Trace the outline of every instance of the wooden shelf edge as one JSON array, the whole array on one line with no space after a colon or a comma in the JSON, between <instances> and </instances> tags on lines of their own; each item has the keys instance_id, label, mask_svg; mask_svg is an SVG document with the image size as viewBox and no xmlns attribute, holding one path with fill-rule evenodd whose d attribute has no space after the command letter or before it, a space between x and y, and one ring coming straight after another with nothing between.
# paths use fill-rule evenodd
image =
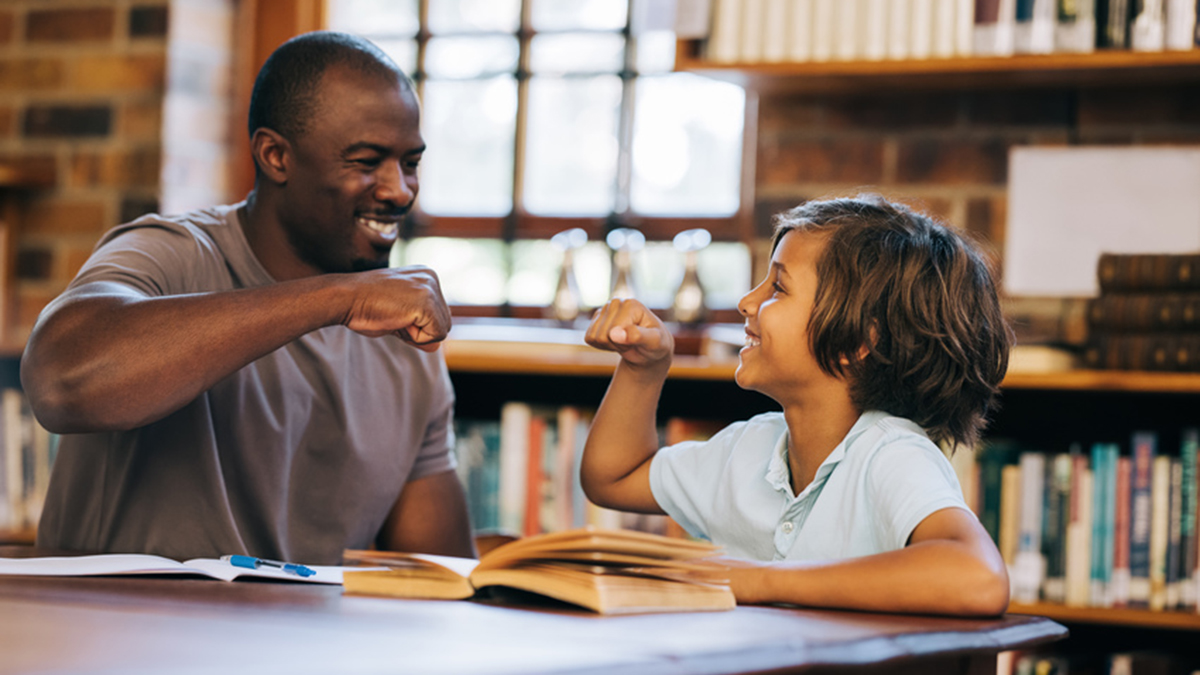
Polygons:
<instances>
[{"instance_id":1,"label":"wooden shelf edge","mask_svg":"<svg viewBox=\"0 0 1200 675\"><path fill-rule=\"evenodd\" d=\"M36 538L36 531L31 529L15 530L6 530L0 529L0 545L34 545Z\"/></svg>"},{"instance_id":2,"label":"wooden shelf edge","mask_svg":"<svg viewBox=\"0 0 1200 675\"><path fill-rule=\"evenodd\" d=\"M864 89L880 85L909 86L923 82L949 86L976 85L989 87L1006 84L1100 84L1184 81L1200 80L1200 48L1184 51L1136 52L1121 50L1099 50L1091 53L938 58L905 60L793 62L775 63L718 63L694 56L699 51L686 40L677 51L676 70L696 73L761 91L798 90L820 91Z\"/></svg>"},{"instance_id":3,"label":"wooden shelf edge","mask_svg":"<svg viewBox=\"0 0 1200 675\"><path fill-rule=\"evenodd\" d=\"M1024 604L1014 603L1009 605L1008 613L1040 616L1064 623L1082 623L1144 628L1200 631L1200 614L1177 611L1152 611L1143 609L1078 607L1047 603Z\"/></svg>"}]
</instances>

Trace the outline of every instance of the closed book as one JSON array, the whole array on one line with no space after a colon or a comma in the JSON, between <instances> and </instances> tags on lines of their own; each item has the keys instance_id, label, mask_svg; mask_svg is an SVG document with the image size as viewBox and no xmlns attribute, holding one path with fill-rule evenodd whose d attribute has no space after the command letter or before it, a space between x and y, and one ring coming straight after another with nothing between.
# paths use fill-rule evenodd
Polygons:
<instances>
[{"instance_id":1,"label":"closed book","mask_svg":"<svg viewBox=\"0 0 1200 675\"><path fill-rule=\"evenodd\" d=\"M604 614L731 610L736 604L728 584L711 580L712 563L708 561L719 550L708 544L636 532L582 528L524 538L493 548L478 560L443 556L377 551L347 550L344 555L346 562L388 568L380 570L346 570L343 575L345 594L428 599L464 599L491 592L493 597L506 598L506 589L539 595Z\"/></svg>"},{"instance_id":2,"label":"closed book","mask_svg":"<svg viewBox=\"0 0 1200 675\"><path fill-rule=\"evenodd\" d=\"M1000 543L1000 518L1001 508L1002 474L1004 466L1016 463L1019 451L1013 443L994 439L985 441L979 452L980 478L980 521L994 542Z\"/></svg>"},{"instance_id":3,"label":"closed book","mask_svg":"<svg viewBox=\"0 0 1200 675\"><path fill-rule=\"evenodd\" d=\"M1116 477L1116 505L1114 515L1113 571L1110 592L1113 607L1124 607L1129 604L1131 575L1129 566L1130 556L1130 524L1131 520L1130 509L1132 464L1130 457L1119 457L1117 462Z\"/></svg>"},{"instance_id":4,"label":"closed book","mask_svg":"<svg viewBox=\"0 0 1200 675\"><path fill-rule=\"evenodd\" d=\"M1166 22L1165 49L1170 50L1189 50L1195 47L1195 34L1197 26L1197 5L1196 0L1166 0Z\"/></svg>"},{"instance_id":5,"label":"closed book","mask_svg":"<svg viewBox=\"0 0 1200 675\"><path fill-rule=\"evenodd\" d=\"M1003 467L1001 475L999 536L998 547L1002 557L1008 567L1013 596L1017 597L1017 586L1021 579L1017 569L1017 560L1020 532L1022 467L1015 465L1007 465Z\"/></svg>"},{"instance_id":6,"label":"closed book","mask_svg":"<svg viewBox=\"0 0 1200 675\"><path fill-rule=\"evenodd\" d=\"M741 19L741 0L714 0L712 18L709 37L707 41L705 52L707 59L717 63L735 63L739 58L742 32Z\"/></svg>"},{"instance_id":7,"label":"closed book","mask_svg":"<svg viewBox=\"0 0 1200 675\"><path fill-rule=\"evenodd\" d=\"M890 22L890 9L892 5L892 0L867 0L863 9L862 20L864 27L862 50L862 57L866 60L878 61L888 57L888 34Z\"/></svg>"},{"instance_id":8,"label":"closed book","mask_svg":"<svg viewBox=\"0 0 1200 675\"><path fill-rule=\"evenodd\" d=\"M1056 4L1054 0L1016 0L1016 19L1014 29L1014 52L1019 53L1051 53L1054 48L1054 39Z\"/></svg>"},{"instance_id":9,"label":"closed book","mask_svg":"<svg viewBox=\"0 0 1200 675\"><path fill-rule=\"evenodd\" d=\"M1130 27L1131 34L1130 39L1131 48L1136 51L1147 51L1151 52L1164 50L1166 33L1164 0L1133 0L1134 10Z\"/></svg>"},{"instance_id":10,"label":"closed book","mask_svg":"<svg viewBox=\"0 0 1200 675\"><path fill-rule=\"evenodd\" d=\"M933 25L932 56L936 58L950 58L955 56L957 52L956 39L956 14L959 4L958 0L934 0L933 13Z\"/></svg>"},{"instance_id":11,"label":"closed book","mask_svg":"<svg viewBox=\"0 0 1200 675\"><path fill-rule=\"evenodd\" d=\"M744 63L757 63L763 60L765 36L765 28L766 0L741 0L742 8L740 22L740 41L737 62Z\"/></svg>"},{"instance_id":12,"label":"closed book","mask_svg":"<svg viewBox=\"0 0 1200 675\"><path fill-rule=\"evenodd\" d=\"M910 0L911 13L910 30L909 58L916 59L927 59L931 57L933 52L934 10L934 0Z\"/></svg>"},{"instance_id":13,"label":"closed book","mask_svg":"<svg viewBox=\"0 0 1200 675\"><path fill-rule=\"evenodd\" d=\"M1182 590L1182 584L1180 551L1181 543L1182 489L1182 464L1179 459L1169 458L1169 498L1167 522L1166 567L1165 591L1166 597L1165 608L1171 610L1179 609L1181 603L1180 598Z\"/></svg>"},{"instance_id":14,"label":"closed book","mask_svg":"<svg viewBox=\"0 0 1200 675\"><path fill-rule=\"evenodd\" d=\"M838 0L812 0L813 6L813 25L812 60L820 62L832 60L835 51L836 31L836 7Z\"/></svg>"},{"instance_id":15,"label":"closed book","mask_svg":"<svg viewBox=\"0 0 1200 675\"><path fill-rule=\"evenodd\" d=\"M1072 459L1068 453L1057 453L1047 464L1046 499L1043 520L1042 550L1046 561L1046 571L1041 595L1047 602L1065 602L1065 539L1070 517L1070 502Z\"/></svg>"},{"instance_id":16,"label":"closed book","mask_svg":"<svg viewBox=\"0 0 1200 675\"><path fill-rule=\"evenodd\" d=\"M1037 601L1045 572L1045 561L1042 554L1041 543L1042 510L1044 498L1045 455L1039 452L1023 452L1019 458L1020 476L1020 503L1018 539L1013 578L1013 597L1017 602L1032 603Z\"/></svg>"},{"instance_id":17,"label":"closed book","mask_svg":"<svg viewBox=\"0 0 1200 675\"><path fill-rule=\"evenodd\" d=\"M1088 367L1098 369L1136 370L1187 372L1200 371L1200 332L1116 333L1100 332L1091 336L1084 352L1084 364Z\"/></svg>"},{"instance_id":18,"label":"closed book","mask_svg":"<svg viewBox=\"0 0 1200 675\"><path fill-rule=\"evenodd\" d=\"M499 523L502 531L515 535L525 532L526 503L527 495L526 485L527 481L531 419L533 415L531 406L521 402L509 402L502 405L500 425L499 490Z\"/></svg>"},{"instance_id":19,"label":"closed book","mask_svg":"<svg viewBox=\"0 0 1200 675\"><path fill-rule=\"evenodd\" d=\"M1097 47L1108 49L1127 49L1130 44L1130 22L1131 0L1097 0L1096 9L1097 31Z\"/></svg>"},{"instance_id":20,"label":"closed book","mask_svg":"<svg viewBox=\"0 0 1200 675\"><path fill-rule=\"evenodd\" d=\"M971 56L974 52L973 46L975 15L975 0L956 0L955 23L955 47L957 56Z\"/></svg>"},{"instance_id":21,"label":"closed book","mask_svg":"<svg viewBox=\"0 0 1200 675\"><path fill-rule=\"evenodd\" d=\"M1097 37L1096 28L1095 0L1057 0L1057 11L1055 31L1055 50L1060 52L1077 53L1087 53L1095 50Z\"/></svg>"},{"instance_id":22,"label":"closed book","mask_svg":"<svg viewBox=\"0 0 1200 675\"><path fill-rule=\"evenodd\" d=\"M1065 603L1072 606L1087 606L1090 601L1090 588L1093 474L1084 455L1074 456L1072 496L1072 518L1068 525L1067 538Z\"/></svg>"},{"instance_id":23,"label":"closed book","mask_svg":"<svg viewBox=\"0 0 1200 675\"><path fill-rule=\"evenodd\" d=\"M1115 444L1097 443L1092 448L1093 482L1093 513L1090 605L1096 607L1112 607L1111 584L1113 564L1115 508L1116 470L1118 448Z\"/></svg>"},{"instance_id":24,"label":"closed book","mask_svg":"<svg viewBox=\"0 0 1200 675\"><path fill-rule=\"evenodd\" d=\"M887 57L892 60L905 60L910 58L912 37L911 33L912 13L912 0L892 0L888 16Z\"/></svg>"},{"instance_id":25,"label":"closed book","mask_svg":"<svg viewBox=\"0 0 1200 675\"><path fill-rule=\"evenodd\" d=\"M1188 331L1200 332L1200 293L1159 292L1155 293L1118 293L1114 292L1088 299L1085 310L1088 326L1091 331L1120 332L1155 332Z\"/></svg>"},{"instance_id":26,"label":"closed book","mask_svg":"<svg viewBox=\"0 0 1200 675\"><path fill-rule=\"evenodd\" d=\"M1197 452L1200 445L1200 432L1195 428L1188 428L1183 431L1180 454L1182 491L1181 500L1181 576L1185 581L1181 588L1181 604L1186 609L1195 610L1197 606L1197 586L1200 582L1197 572L1199 540L1197 536L1198 496Z\"/></svg>"},{"instance_id":27,"label":"closed book","mask_svg":"<svg viewBox=\"0 0 1200 675\"><path fill-rule=\"evenodd\" d=\"M1008 56L1014 54L1014 32L1016 15L1015 0L976 0L975 4L973 38L973 53L978 56Z\"/></svg>"},{"instance_id":28,"label":"closed book","mask_svg":"<svg viewBox=\"0 0 1200 675\"><path fill-rule=\"evenodd\" d=\"M788 44L787 59L792 62L806 62L812 60L812 56L814 33L814 0L790 0L788 24Z\"/></svg>"},{"instance_id":29,"label":"closed book","mask_svg":"<svg viewBox=\"0 0 1200 675\"><path fill-rule=\"evenodd\" d=\"M833 57L837 60L848 61L860 59L863 53L864 31L865 24L862 10L866 0L838 0L835 5L834 20L835 41L833 47Z\"/></svg>"},{"instance_id":30,"label":"closed book","mask_svg":"<svg viewBox=\"0 0 1200 675\"><path fill-rule=\"evenodd\" d=\"M472 526L478 532L494 532L500 528L499 515L499 423L495 421L461 420L456 420L456 439L455 450L458 463L458 473L466 491Z\"/></svg>"},{"instance_id":31,"label":"closed book","mask_svg":"<svg viewBox=\"0 0 1200 675\"><path fill-rule=\"evenodd\" d=\"M1149 565L1150 593L1148 605L1151 610L1160 611L1166 607L1166 579L1169 524L1170 485L1171 457L1155 456L1152 466L1151 495L1151 520L1149 550Z\"/></svg>"},{"instance_id":32,"label":"closed book","mask_svg":"<svg viewBox=\"0 0 1200 675\"><path fill-rule=\"evenodd\" d=\"M1102 253L1097 264L1098 283L1101 294L1117 292L1178 291L1200 291L1200 254L1124 254Z\"/></svg>"},{"instance_id":33,"label":"closed book","mask_svg":"<svg viewBox=\"0 0 1200 675\"><path fill-rule=\"evenodd\" d=\"M764 11L764 22L762 56L763 61L772 63L785 61L788 57L788 32L789 26L788 7L790 0L766 0Z\"/></svg>"},{"instance_id":34,"label":"closed book","mask_svg":"<svg viewBox=\"0 0 1200 675\"><path fill-rule=\"evenodd\" d=\"M1148 607L1150 602L1151 572L1151 533L1153 466L1157 449L1157 436L1152 432L1138 432L1133 435L1130 499L1130 514L1129 557L1130 580L1129 607Z\"/></svg>"}]
</instances>

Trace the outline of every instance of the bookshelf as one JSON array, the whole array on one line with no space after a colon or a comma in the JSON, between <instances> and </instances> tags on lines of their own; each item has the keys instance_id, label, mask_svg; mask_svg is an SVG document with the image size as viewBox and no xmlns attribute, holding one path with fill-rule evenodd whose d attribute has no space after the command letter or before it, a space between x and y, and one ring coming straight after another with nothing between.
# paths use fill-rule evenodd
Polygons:
<instances>
[{"instance_id":1,"label":"bookshelf","mask_svg":"<svg viewBox=\"0 0 1200 675\"><path fill-rule=\"evenodd\" d=\"M997 89L1033 86L1086 86L1134 84L1181 84L1200 80L1200 50L1164 52L1135 52L1124 50L1103 50L1082 54L1061 53L1042 55L1026 54L1002 57L964 57L903 60L799 62L791 63L716 63L700 57L700 41L684 40L677 45L676 69L736 84L761 93L780 94L804 92L825 93L910 89L972 88Z\"/></svg>"}]
</instances>

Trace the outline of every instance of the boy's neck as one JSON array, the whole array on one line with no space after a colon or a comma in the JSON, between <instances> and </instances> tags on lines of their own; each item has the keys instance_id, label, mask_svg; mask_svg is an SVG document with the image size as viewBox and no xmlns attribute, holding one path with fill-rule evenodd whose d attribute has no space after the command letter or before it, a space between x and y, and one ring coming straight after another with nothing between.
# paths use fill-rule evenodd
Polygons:
<instances>
[{"instance_id":1,"label":"boy's neck","mask_svg":"<svg viewBox=\"0 0 1200 675\"><path fill-rule=\"evenodd\" d=\"M797 495L813 481L820 466L845 437L861 415L861 411L850 400L848 392L837 393L827 392L833 395L813 397L804 403L796 403L784 406L784 414L788 429L788 458L793 494Z\"/></svg>"}]
</instances>

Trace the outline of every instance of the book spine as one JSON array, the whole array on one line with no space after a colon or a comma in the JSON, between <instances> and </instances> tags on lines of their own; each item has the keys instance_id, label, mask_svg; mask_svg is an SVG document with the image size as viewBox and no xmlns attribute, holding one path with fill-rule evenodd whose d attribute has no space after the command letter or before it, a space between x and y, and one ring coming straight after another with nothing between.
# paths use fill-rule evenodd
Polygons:
<instances>
[{"instance_id":1,"label":"book spine","mask_svg":"<svg viewBox=\"0 0 1200 675\"><path fill-rule=\"evenodd\" d=\"M1043 598L1048 602L1065 602L1065 538L1070 516L1070 498L1072 462L1070 454L1058 453L1048 463L1048 468L1042 544L1046 563L1046 573L1042 591Z\"/></svg>"},{"instance_id":2,"label":"book spine","mask_svg":"<svg viewBox=\"0 0 1200 675\"><path fill-rule=\"evenodd\" d=\"M973 52L980 56L1008 56L1014 54L1014 32L1016 12L1014 0L976 0L974 16L973 43Z\"/></svg>"},{"instance_id":3,"label":"book spine","mask_svg":"<svg viewBox=\"0 0 1200 675\"><path fill-rule=\"evenodd\" d=\"M1130 6L1128 0L1098 0L1097 7L1097 47L1111 49L1127 49L1129 45L1129 28Z\"/></svg>"},{"instance_id":4,"label":"book spine","mask_svg":"<svg viewBox=\"0 0 1200 675\"><path fill-rule=\"evenodd\" d=\"M762 55L764 61L772 63L786 61L788 54L788 37L789 23L788 10L789 0L766 0L764 11L764 33Z\"/></svg>"},{"instance_id":5,"label":"book spine","mask_svg":"<svg viewBox=\"0 0 1200 675\"><path fill-rule=\"evenodd\" d=\"M1111 588L1111 580L1113 565L1113 513L1115 506L1113 495L1115 488L1117 449L1114 444L1094 444L1092 451L1093 477L1093 517L1091 559L1091 581L1090 604L1096 607L1112 607Z\"/></svg>"},{"instance_id":6,"label":"book spine","mask_svg":"<svg viewBox=\"0 0 1200 675\"><path fill-rule=\"evenodd\" d=\"M1018 587L1022 581L1017 565L1019 547L1022 494L1021 488L1022 478L1022 467L1018 465L1005 465L1001 471L1000 496L999 533L998 547L1002 557L1008 567L1012 592L1016 597Z\"/></svg>"},{"instance_id":7,"label":"book spine","mask_svg":"<svg viewBox=\"0 0 1200 675\"><path fill-rule=\"evenodd\" d=\"M1130 591L1129 605L1133 607L1149 607L1151 591L1151 563L1150 559L1151 535L1153 466L1156 452L1157 436L1151 432L1137 432L1133 437L1130 513Z\"/></svg>"},{"instance_id":8,"label":"book spine","mask_svg":"<svg viewBox=\"0 0 1200 675\"><path fill-rule=\"evenodd\" d=\"M1200 290L1200 254L1124 254L1102 253L1097 265L1098 282L1101 294L1131 291Z\"/></svg>"},{"instance_id":9,"label":"book spine","mask_svg":"<svg viewBox=\"0 0 1200 675\"><path fill-rule=\"evenodd\" d=\"M970 56L974 53L973 45L975 18L975 0L956 0L955 23L955 51L958 56Z\"/></svg>"},{"instance_id":10,"label":"book spine","mask_svg":"<svg viewBox=\"0 0 1200 675\"><path fill-rule=\"evenodd\" d=\"M539 535L543 530L541 516L544 491L544 454L546 427L546 422L540 413L531 415L528 438L525 487L526 491L524 501L523 536Z\"/></svg>"},{"instance_id":11,"label":"book spine","mask_svg":"<svg viewBox=\"0 0 1200 675\"><path fill-rule=\"evenodd\" d=\"M910 58L911 46L912 0L893 0L888 21L887 54L889 59L896 60L904 60Z\"/></svg>"},{"instance_id":12,"label":"book spine","mask_svg":"<svg viewBox=\"0 0 1200 675\"><path fill-rule=\"evenodd\" d=\"M1178 609L1181 604L1180 596L1182 589L1180 550L1181 544L1182 492L1182 462L1177 459L1169 459L1169 499L1167 521L1166 567L1166 609L1173 610Z\"/></svg>"},{"instance_id":13,"label":"book spine","mask_svg":"<svg viewBox=\"0 0 1200 675\"><path fill-rule=\"evenodd\" d=\"M1066 586L1066 604L1074 606L1088 606L1090 591L1092 508L1093 474L1085 457L1079 454L1075 459L1073 474L1075 481L1072 490L1072 504L1073 518L1068 527L1068 540Z\"/></svg>"},{"instance_id":14,"label":"book spine","mask_svg":"<svg viewBox=\"0 0 1200 675\"><path fill-rule=\"evenodd\" d=\"M813 15L813 0L791 0L790 5L788 38L788 60L792 62L806 62L812 60L812 49L814 36Z\"/></svg>"},{"instance_id":15,"label":"book spine","mask_svg":"<svg viewBox=\"0 0 1200 675\"><path fill-rule=\"evenodd\" d=\"M1101 369L1142 370L1188 372L1200 371L1200 332L1180 333L1110 333L1100 332L1091 338L1084 354L1084 363L1089 367Z\"/></svg>"},{"instance_id":16,"label":"book spine","mask_svg":"<svg viewBox=\"0 0 1200 675\"><path fill-rule=\"evenodd\" d=\"M1194 36L1197 25L1197 4L1195 0L1169 0L1166 9L1166 26L1165 47L1169 50L1191 50L1194 46Z\"/></svg>"},{"instance_id":17,"label":"book spine","mask_svg":"<svg viewBox=\"0 0 1200 675\"><path fill-rule=\"evenodd\" d=\"M1171 458L1164 456L1155 456L1152 468L1151 495L1151 520L1149 550L1149 563L1150 593L1148 605L1151 610L1160 611L1164 609L1166 604L1166 569L1168 538Z\"/></svg>"},{"instance_id":18,"label":"book spine","mask_svg":"<svg viewBox=\"0 0 1200 675\"><path fill-rule=\"evenodd\" d=\"M738 57L738 62L748 64L761 62L763 58L765 22L765 0L741 0L740 35Z\"/></svg>"},{"instance_id":19,"label":"book spine","mask_svg":"<svg viewBox=\"0 0 1200 675\"><path fill-rule=\"evenodd\" d=\"M1013 576L1013 596L1018 602L1036 603L1045 573L1045 562L1041 550L1042 507L1044 498L1045 456L1038 452L1026 452L1021 454L1019 462L1020 470L1020 515L1015 569Z\"/></svg>"},{"instance_id":20,"label":"book spine","mask_svg":"<svg viewBox=\"0 0 1200 675\"><path fill-rule=\"evenodd\" d=\"M1136 51L1163 51L1165 47L1165 16L1163 0L1134 0L1135 10L1131 25L1131 48Z\"/></svg>"},{"instance_id":21,"label":"book spine","mask_svg":"<svg viewBox=\"0 0 1200 675\"><path fill-rule=\"evenodd\" d=\"M864 59L874 61L886 59L888 55L888 32L890 17L889 9L891 5L890 0L868 0L863 10L863 21L864 29L862 49Z\"/></svg>"},{"instance_id":22,"label":"book spine","mask_svg":"<svg viewBox=\"0 0 1200 675\"><path fill-rule=\"evenodd\" d=\"M1074 53L1086 53L1094 51L1096 44L1096 26L1094 0L1058 0L1055 33L1055 51Z\"/></svg>"},{"instance_id":23,"label":"book spine","mask_svg":"<svg viewBox=\"0 0 1200 675\"><path fill-rule=\"evenodd\" d=\"M956 44L956 12L958 8L958 0L935 0L933 20L933 37L932 56L939 58L951 58L955 56L957 51Z\"/></svg>"},{"instance_id":24,"label":"book spine","mask_svg":"<svg viewBox=\"0 0 1200 675\"><path fill-rule=\"evenodd\" d=\"M10 529L23 529L26 522L24 510L24 448L22 409L24 398L21 391L13 388L6 388L0 396L0 405L2 409L4 433L4 490L6 497L0 507L0 527L6 526ZM8 512L4 519L4 511Z\"/></svg>"},{"instance_id":25,"label":"book spine","mask_svg":"<svg viewBox=\"0 0 1200 675\"><path fill-rule=\"evenodd\" d=\"M500 428L499 514L500 526L503 531L517 536L525 531L527 462L529 457L529 433L532 411L528 403L510 402L502 405Z\"/></svg>"},{"instance_id":26,"label":"book spine","mask_svg":"<svg viewBox=\"0 0 1200 675\"><path fill-rule=\"evenodd\" d=\"M1116 506L1114 516L1114 539L1112 589L1111 588L1112 603L1114 607L1123 607L1129 605L1131 576L1130 569L1131 478L1132 463L1129 457L1120 457L1117 461L1116 490Z\"/></svg>"},{"instance_id":27,"label":"book spine","mask_svg":"<svg viewBox=\"0 0 1200 675\"><path fill-rule=\"evenodd\" d=\"M834 54L836 7L835 0L813 0L813 29L812 60L822 62L831 60Z\"/></svg>"},{"instance_id":28,"label":"book spine","mask_svg":"<svg viewBox=\"0 0 1200 675\"><path fill-rule=\"evenodd\" d=\"M846 61L859 59L862 54L860 43L863 39L860 21L860 0L839 0L835 3L833 24L836 37L833 47L833 57L838 60Z\"/></svg>"},{"instance_id":29,"label":"book spine","mask_svg":"<svg viewBox=\"0 0 1200 675\"><path fill-rule=\"evenodd\" d=\"M1197 606L1196 587L1200 580L1196 572L1198 561L1198 541L1197 532L1198 496L1197 451L1200 444L1200 432L1195 427L1183 430L1181 446L1181 549L1181 576L1183 580L1181 587L1181 604L1185 609L1194 610Z\"/></svg>"},{"instance_id":30,"label":"book spine","mask_svg":"<svg viewBox=\"0 0 1200 675\"><path fill-rule=\"evenodd\" d=\"M716 63L735 63L740 56L740 43L742 31L741 22L741 5L740 0L714 0L711 30L706 47L706 58Z\"/></svg>"},{"instance_id":31,"label":"book spine","mask_svg":"<svg viewBox=\"0 0 1200 675\"><path fill-rule=\"evenodd\" d=\"M927 59L933 54L933 34L934 12L933 0L910 0L912 12L910 26L909 58L916 59Z\"/></svg>"},{"instance_id":32,"label":"book spine","mask_svg":"<svg viewBox=\"0 0 1200 675\"><path fill-rule=\"evenodd\" d=\"M1096 331L1149 333L1173 331L1200 331L1200 294L1163 292L1159 293L1112 293L1089 299L1085 310L1089 329Z\"/></svg>"}]
</instances>

